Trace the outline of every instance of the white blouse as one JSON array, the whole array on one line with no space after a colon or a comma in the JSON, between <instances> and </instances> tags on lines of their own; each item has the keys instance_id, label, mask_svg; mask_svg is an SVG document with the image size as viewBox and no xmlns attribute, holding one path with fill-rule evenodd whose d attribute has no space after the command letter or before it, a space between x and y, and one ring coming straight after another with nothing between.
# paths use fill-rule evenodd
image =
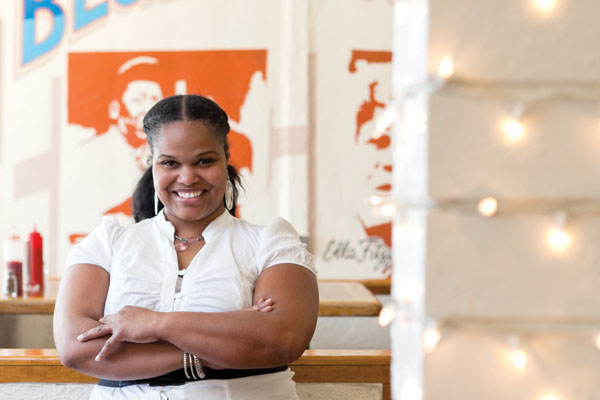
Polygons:
<instances>
[{"instance_id":1,"label":"white blouse","mask_svg":"<svg viewBox=\"0 0 600 400\"><path fill-rule=\"evenodd\" d=\"M77 264L93 264L104 268L110 275L110 284L105 306L105 315L115 313L124 306L131 305L162 312L175 311L224 312L251 307L254 287L258 277L263 270L276 264L291 263L304 267L316 274L312 257L292 226L282 218L277 218L264 227L257 226L224 212L207 226L203 233L205 244L185 270L179 271L176 252L173 244L174 228L161 211L158 216L122 228L114 217L104 217L100 226L93 231L72 250L67 260L67 267ZM177 279L182 273L181 290L177 290Z\"/></svg>"},{"instance_id":2,"label":"white blouse","mask_svg":"<svg viewBox=\"0 0 600 400\"><path fill-rule=\"evenodd\" d=\"M292 226L279 217L264 227L256 226L225 212L210 223L203 232L205 244L185 270L179 272L177 257L174 247L174 228L161 211L158 216L123 228L114 217L104 217L101 224L72 250L67 260L67 268L77 264L93 264L104 268L110 275L110 283L104 311L105 315L115 313L124 306L133 305L163 312L172 311L223 312L249 308L252 304L253 292L257 278L264 269L282 263L292 263L308 269L316 274L312 257ZM288 370L280 372L235 379L191 382L181 386L152 387L147 384L117 388L94 386L90 400L123 398L132 399L169 398L173 399L202 398L221 400L259 399L264 400L297 399L292 371ZM183 274L178 285L178 277Z\"/></svg>"}]
</instances>

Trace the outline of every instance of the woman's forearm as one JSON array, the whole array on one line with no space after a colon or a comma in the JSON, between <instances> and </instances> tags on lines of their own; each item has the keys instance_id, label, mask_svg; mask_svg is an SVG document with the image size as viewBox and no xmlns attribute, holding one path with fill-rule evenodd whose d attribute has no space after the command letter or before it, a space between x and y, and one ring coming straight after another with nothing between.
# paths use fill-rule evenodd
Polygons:
<instances>
[{"instance_id":1,"label":"woman's forearm","mask_svg":"<svg viewBox=\"0 0 600 400\"><path fill-rule=\"evenodd\" d=\"M159 376L182 367L183 352L172 344L164 341L160 341L152 343L130 343L126 342L118 343L117 347L110 357L97 361L95 358L105 342L105 337L94 339L84 342L79 341L74 336L68 339L61 345L57 347L61 361L65 366L95 377L113 380L123 380L140 379Z\"/></svg>"},{"instance_id":2,"label":"woman's forearm","mask_svg":"<svg viewBox=\"0 0 600 400\"><path fill-rule=\"evenodd\" d=\"M270 367L287 364L300 356L308 344L311 335L293 331L293 327L286 324L285 320L279 318L276 311L268 313L256 313L244 311L216 313L174 312L164 314L157 328L157 336L162 340L167 341L184 350L196 355L202 359L226 368L259 368Z\"/></svg>"}]
</instances>

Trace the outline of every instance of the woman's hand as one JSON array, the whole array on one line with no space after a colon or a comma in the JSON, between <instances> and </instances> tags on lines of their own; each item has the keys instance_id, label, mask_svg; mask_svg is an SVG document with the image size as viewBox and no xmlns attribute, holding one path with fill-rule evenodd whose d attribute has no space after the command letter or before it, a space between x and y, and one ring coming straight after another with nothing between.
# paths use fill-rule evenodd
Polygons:
<instances>
[{"instance_id":1,"label":"woman's hand","mask_svg":"<svg viewBox=\"0 0 600 400\"><path fill-rule=\"evenodd\" d=\"M158 339L155 334L154 329L162 313L139 307L131 306L124 307L115 314L105 316L99 320L100 325L85 332L78 336L77 339L82 342L107 335L111 335L95 358L98 361L107 356L118 346L115 345L121 342L144 343L156 342Z\"/></svg>"},{"instance_id":2,"label":"woman's hand","mask_svg":"<svg viewBox=\"0 0 600 400\"><path fill-rule=\"evenodd\" d=\"M268 299L264 300L265 299L260 299L255 305L250 308L244 310L252 311L267 312L271 312L273 309L273 303L272 299Z\"/></svg>"}]
</instances>

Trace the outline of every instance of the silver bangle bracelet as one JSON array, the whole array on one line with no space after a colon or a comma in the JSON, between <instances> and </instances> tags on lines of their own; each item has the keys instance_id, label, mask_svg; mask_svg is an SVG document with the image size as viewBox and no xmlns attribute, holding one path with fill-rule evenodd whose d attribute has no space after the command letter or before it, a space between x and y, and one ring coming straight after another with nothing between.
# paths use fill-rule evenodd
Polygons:
<instances>
[{"instance_id":1,"label":"silver bangle bracelet","mask_svg":"<svg viewBox=\"0 0 600 400\"><path fill-rule=\"evenodd\" d=\"M191 379L191 378L188 373L188 367L187 369L188 359L188 353L186 352L184 352L183 357L183 367L185 375L187 379Z\"/></svg>"},{"instance_id":2,"label":"silver bangle bracelet","mask_svg":"<svg viewBox=\"0 0 600 400\"><path fill-rule=\"evenodd\" d=\"M204 369L200 360L197 356L193 355L193 360L194 364L193 364L196 370L197 376L198 374L199 379L204 379L206 376Z\"/></svg>"},{"instance_id":3,"label":"silver bangle bracelet","mask_svg":"<svg viewBox=\"0 0 600 400\"><path fill-rule=\"evenodd\" d=\"M194 372L195 367L193 363L193 355L189 353L187 353L189 357L189 360L190 372L194 380L198 380L199 379Z\"/></svg>"}]
</instances>

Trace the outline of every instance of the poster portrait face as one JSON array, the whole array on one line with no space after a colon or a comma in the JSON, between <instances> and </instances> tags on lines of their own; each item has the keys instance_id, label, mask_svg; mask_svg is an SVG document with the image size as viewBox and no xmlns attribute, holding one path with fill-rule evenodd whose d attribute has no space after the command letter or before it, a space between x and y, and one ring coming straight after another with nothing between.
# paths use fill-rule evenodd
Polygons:
<instances>
[{"instance_id":1,"label":"poster portrait face","mask_svg":"<svg viewBox=\"0 0 600 400\"><path fill-rule=\"evenodd\" d=\"M319 215L324 222L321 229L323 235L317 252L324 274L334 275L342 264L347 277L367 276L374 279L388 277L391 272L391 238L392 228L391 217L382 214L379 207L373 205L371 199L377 199L382 203L390 200L392 187L392 167L391 138L389 129L377 130L378 119L386 112L391 101L391 51L349 50L345 64L337 63L338 76L324 96L323 104L331 104L334 97L328 97L333 88L345 91L346 95L330 111L339 117L326 122L328 130L335 129L338 135L328 141L322 138L322 148L336 147L335 159L340 172L328 182L336 189L331 196L321 195L323 207L334 202L342 210L334 216L325 211ZM323 151L324 160L332 157ZM322 191L329 189L323 185Z\"/></svg>"},{"instance_id":2,"label":"poster portrait face","mask_svg":"<svg viewBox=\"0 0 600 400\"><path fill-rule=\"evenodd\" d=\"M356 119L356 129L354 133L355 152L362 172L357 175L360 180L359 184L363 189L363 195L357 207L357 216L367 235L371 237L379 237L387 246L391 248L391 223L390 218L383 215L373 206L372 199L383 202L390 198L392 186L392 164L391 141L389 127L382 131L377 126L378 121L385 112L392 99L391 86L388 81L391 76L391 52L383 51L361 51L355 50L352 54L349 70L360 86L360 105L355 113Z\"/></svg>"}]
</instances>

